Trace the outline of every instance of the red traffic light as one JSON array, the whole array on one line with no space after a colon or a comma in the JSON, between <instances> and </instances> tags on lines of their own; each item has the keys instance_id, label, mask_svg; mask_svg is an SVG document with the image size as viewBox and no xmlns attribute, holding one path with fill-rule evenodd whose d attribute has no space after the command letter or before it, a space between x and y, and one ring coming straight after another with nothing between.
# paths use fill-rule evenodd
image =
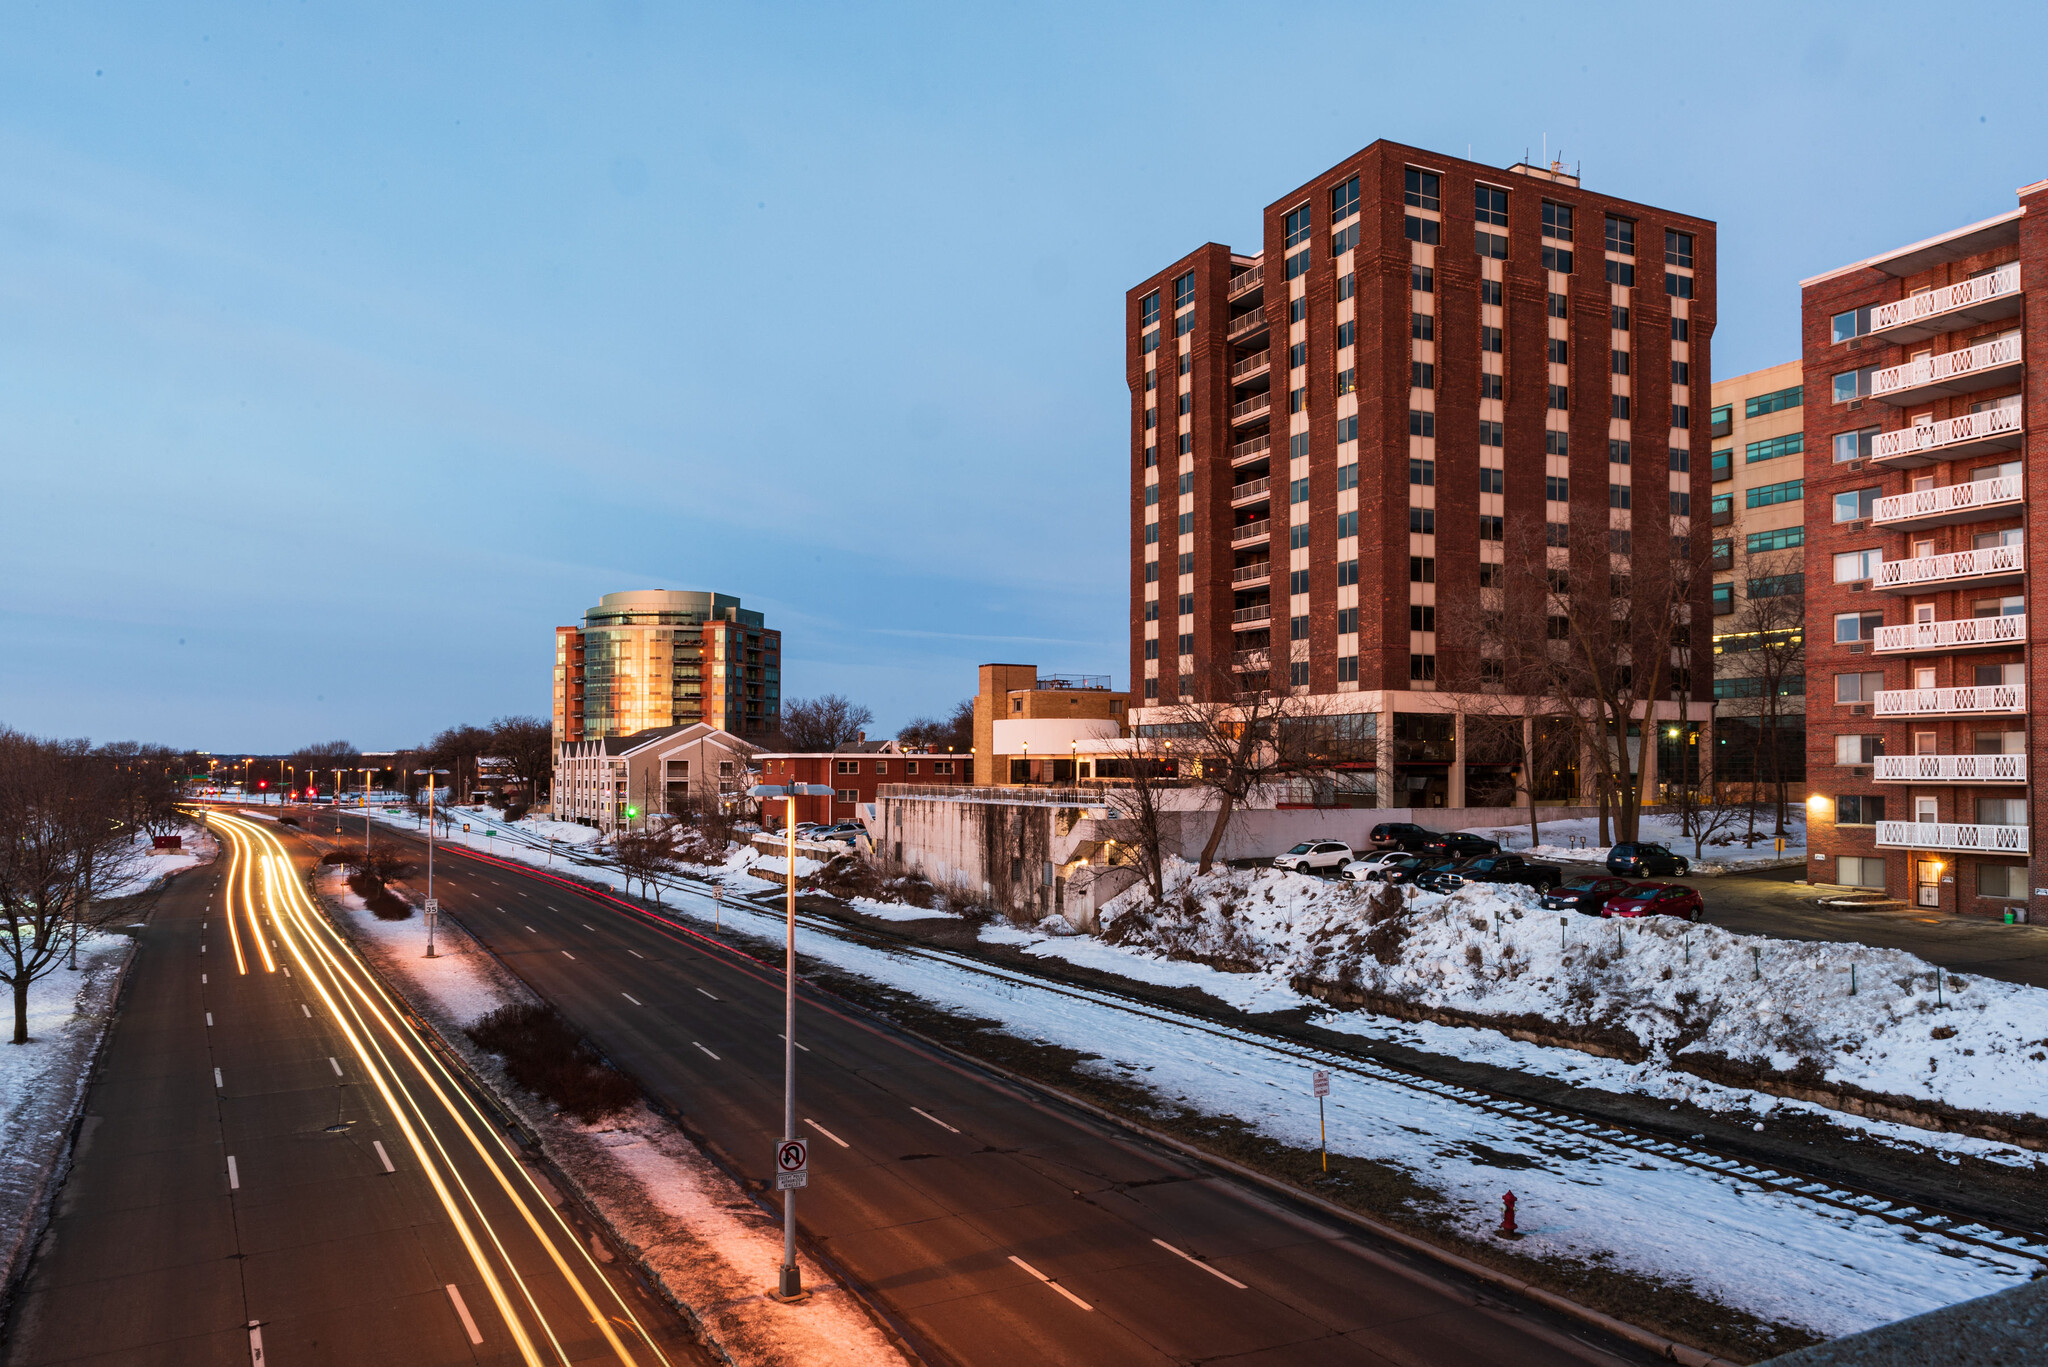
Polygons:
<instances>
[{"instance_id":1,"label":"red traffic light","mask_svg":"<svg viewBox=\"0 0 2048 1367\"><path fill-rule=\"evenodd\" d=\"M259 789L267 789L267 780L259 780L258 785Z\"/></svg>"}]
</instances>

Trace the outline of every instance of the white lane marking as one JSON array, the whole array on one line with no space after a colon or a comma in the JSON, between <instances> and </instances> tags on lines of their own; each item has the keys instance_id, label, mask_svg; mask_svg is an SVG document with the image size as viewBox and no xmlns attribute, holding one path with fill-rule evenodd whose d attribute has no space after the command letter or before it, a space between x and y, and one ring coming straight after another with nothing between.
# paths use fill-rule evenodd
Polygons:
<instances>
[{"instance_id":1,"label":"white lane marking","mask_svg":"<svg viewBox=\"0 0 2048 1367\"><path fill-rule=\"evenodd\" d=\"M288 979L292 976L288 965L282 964L282 962L279 966Z\"/></svg>"},{"instance_id":2,"label":"white lane marking","mask_svg":"<svg viewBox=\"0 0 2048 1367\"><path fill-rule=\"evenodd\" d=\"M227 1167L231 1190L239 1190L239 1178L236 1158L231 1155L227 1157Z\"/></svg>"},{"instance_id":3,"label":"white lane marking","mask_svg":"<svg viewBox=\"0 0 2048 1367\"><path fill-rule=\"evenodd\" d=\"M1009 1260L1084 1310L1092 1310L1092 1306L1020 1258L1010 1254Z\"/></svg>"},{"instance_id":4,"label":"white lane marking","mask_svg":"<svg viewBox=\"0 0 2048 1367\"><path fill-rule=\"evenodd\" d=\"M458 1314L473 1345L482 1345L483 1339L455 1284L447 1284L445 1289Z\"/></svg>"},{"instance_id":5,"label":"white lane marking","mask_svg":"<svg viewBox=\"0 0 2048 1367\"><path fill-rule=\"evenodd\" d=\"M953 1133L958 1134L959 1130L918 1107L910 1107L914 1112L935 1124Z\"/></svg>"},{"instance_id":6,"label":"white lane marking","mask_svg":"<svg viewBox=\"0 0 2048 1367\"><path fill-rule=\"evenodd\" d=\"M206 1023L209 1028L213 1028L213 1017L211 1012L207 1012L205 1015Z\"/></svg>"},{"instance_id":7,"label":"white lane marking","mask_svg":"<svg viewBox=\"0 0 2048 1367\"><path fill-rule=\"evenodd\" d=\"M306 1004L302 1003L302 1012L309 1020L311 1017L310 1009Z\"/></svg>"},{"instance_id":8,"label":"white lane marking","mask_svg":"<svg viewBox=\"0 0 2048 1367\"><path fill-rule=\"evenodd\" d=\"M700 1043L693 1041L693 1045L708 1056L715 1060L719 1060L719 1056L709 1049Z\"/></svg>"},{"instance_id":9,"label":"white lane marking","mask_svg":"<svg viewBox=\"0 0 2048 1367\"><path fill-rule=\"evenodd\" d=\"M595 933L595 928L586 923L581 923L585 929Z\"/></svg>"},{"instance_id":10,"label":"white lane marking","mask_svg":"<svg viewBox=\"0 0 2048 1367\"><path fill-rule=\"evenodd\" d=\"M622 992L622 996L637 1007L643 1004L635 998L629 993Z\"/></svg>"},{"instance_id":11,"label":"white lane marking","mask_svg":"<svg viewBox=\"0 0 2048 1367\"><path fill-rule=\"evenodd\" d=\"M1239 1289L1249 1289L1245 1284L1233 1278L1211 1265L1196 1258L1161 1239L1155 1238L1152 1241L1159 1246Z\"/></svg>"},{"instance_id":12,"label":"white lane marking","mask_svg":"<svg viewBox=\"0 0 2048 1367\"><path fill-rule=\"evenodd\" d=\"M628 952L637 958L640 958L644 960L645 956L641 955L637 952L629 949Z\"/></svg>"},{"instance_id":13,"label":"white lane marking","mask_svg":"<svg viewBox=\"0 0 2048 1367\"><path fill-rule=\"evenodd\" d=\"M213 1070L216 1088L219 1089L224 1086L221 1069L216 1066Z\"/></svg>"},{"instance_id":14,"label":"white lane marking","mask_svg":"<svg viewBox=\"0 0 2048 1367\"><path fill-rule=\"evenodd\" d=\"M395 1172L395 1167L380 1140L373 1140L373 1147L386 1172Z\"/></svg>"},{"instance_id":15,"label":"white lane marking","mask_svg":"<svg viewBox=\"0 0 2048 1367\"><path fill-rule=\"evenodd\" d=\"M804 1045L800 1041L795 1043L797 1049L804 1052L811 1052L808 1046ZM786 1036L778 1031L777 1039L786 1039Z\"/></svg>"},{"instance_id":16,"label":"white lane marking","mask_svg":"<svg viewBox=\"0 0 2048 1367\"><path fill-rule=\"evenodd\" d=\"M343 1071L336 1058L329 1055L329 1060L334 1072L337 1076L343 1076Z\"/></svg>"},{"instance_id":17,"label":"white lane marking","mask_svg":"<svg viewBox=\"0 0 2048 1367\"><path fill-rule=\"evenodd\" d=\"M263 1352L260 1322L251 1321L249 1325L249 1339L252 1367L262 1367L263 1361Z\"/></svg>"},{"instance_id":18,"label":"white lane marking","mask_svg":"<svg viewBox=\"0 0 2048 1367\"><path fill-rule=\"evenodd\" d=\"M524 928L531 933L537 933L533 927L529 925L525 925Z\"/></svg>"},{"instance_id":19,"label":"white lane marking","mask_svg":"<svg viewBox=\"0 0 2048 1367\"><path fill-rule=\"evenodd\" d=\"M807 1117L804 1123L810 1126L828 1139L843 1148L850 1148L849 1144L815 1121Z\"/></svg>"},{"instance_id":20,"label":"white lane marking","mask_svg":"<svg viewBox=\"0 0 2048 1367\"><path fill-rule=\"evenodd\" d=\"M202 985L206 985L207 981L207 975L204 973L202 973Z\"/></svg>"},{"instance_id":21,"label":"white lane marking","mask_svg":"<svg viewBox=\"0 0 2048 1367\"><path fill-rule=\"evenodd\" d=\"M695 989L713 1000L720 1000L716 995L700 987Z\"/></svg>"},{"instance_id":22,"label":"white lane marking","mask_svg":"<svg viewBox=\"0 0 2048 1367\"><path fill-rule=\"evenodd\" d=\"M200 947L200 951L202 955L206 952L206 947L203 942Z\"/></svg>"},{"instance_id":23,"label":"white lane marking","mask_svg":"<svg viewBox=\"0 0 2048 1367\"><path fill-rule=\"evenodd\" d=\"M564 956L569 958L573 961L575 960L575 956L568 951L562 950L561 952Z\"/></svg>"}]
</instances>

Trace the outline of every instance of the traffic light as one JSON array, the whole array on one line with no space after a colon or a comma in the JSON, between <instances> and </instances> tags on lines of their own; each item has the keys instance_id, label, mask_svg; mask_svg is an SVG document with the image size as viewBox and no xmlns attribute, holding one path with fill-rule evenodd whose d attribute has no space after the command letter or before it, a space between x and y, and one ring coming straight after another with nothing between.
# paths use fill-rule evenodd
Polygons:
<instances>
[{"instance_id":1,"label":"traffic light","mask_svg":"<svg viewBox=\"0 0 2048 1367\"><path fill-rule=\"evenodd\" d=\"M267 789L267 780L259 780L257 785L260 790Z\"/></svg>"},{"instance_id":2,"label":"traffic light","mask_svg":"<svg viewBox=\"0 0 2048 1367\"><path fill-rule=\"evenodd\" d=\"M629 805L626 809L626 816L630 819L637 819L639 815L639 808Z\"/></svg>"}]
</instances>

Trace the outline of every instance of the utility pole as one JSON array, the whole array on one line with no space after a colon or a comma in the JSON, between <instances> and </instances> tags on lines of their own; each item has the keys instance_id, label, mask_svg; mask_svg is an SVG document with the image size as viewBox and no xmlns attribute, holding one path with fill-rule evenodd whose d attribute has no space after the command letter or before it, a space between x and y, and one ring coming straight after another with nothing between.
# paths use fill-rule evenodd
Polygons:
<instances>
[{"instance_id":1,"label":"utility pole","mask_svg":"<svg viewBox=\"0 0 2048 1367\"><path fill-rule=\"evenodd\" d=\"M749 789L749 795L758 798L786 798L786 899L785 1002L785 1084L783 1141L777 1146L778 1152L796 1140L795 1075L795 988L796 976L795 925L795 800L802 795L832 795L830 786L791 783L787 785L758 785ZM784 1259L780 1272L778 1299L792 1301L803 1297L801 1274L795 1258L795 1206L796 1184L807 1181L807 1170L794 1175L797 1181L783 1188L785 1235ZM778 1186L782 1171L778 1168Z\"/></svg>"},{"instance_id":2,"label":"utility pole","mask_svg":"<svg viewBox=\"0 0 2048 1367\"><path fill-rule=\"evenodd\" d=\"M448 774L446 769L414 769L414 773L427 775L427 816L426 821L428 852L425 916L428 935L426 957L437 957L435 939L438 917L438 904L433 893L434 841L433 827L435 776Z\"/></svg>"}]
</instances>

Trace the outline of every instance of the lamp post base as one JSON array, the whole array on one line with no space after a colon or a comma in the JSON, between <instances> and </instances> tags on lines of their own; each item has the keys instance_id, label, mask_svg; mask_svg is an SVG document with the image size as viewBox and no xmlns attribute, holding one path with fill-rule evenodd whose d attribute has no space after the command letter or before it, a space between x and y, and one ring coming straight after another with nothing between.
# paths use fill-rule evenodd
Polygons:
<instances>
[{"instance_id":1,"label":"lamp post base","mask_svg":"<svg viewBox=\"0 0 2048 1367\"><path fill-rule=\"evenodd\" d=\"M780 1267L778 1290L773 1293L776 1299L785 1303L798 1303L807 1299L809 1293L803 1289L800 1268L793 1265Z\"/></svg>"}]
</instances>

